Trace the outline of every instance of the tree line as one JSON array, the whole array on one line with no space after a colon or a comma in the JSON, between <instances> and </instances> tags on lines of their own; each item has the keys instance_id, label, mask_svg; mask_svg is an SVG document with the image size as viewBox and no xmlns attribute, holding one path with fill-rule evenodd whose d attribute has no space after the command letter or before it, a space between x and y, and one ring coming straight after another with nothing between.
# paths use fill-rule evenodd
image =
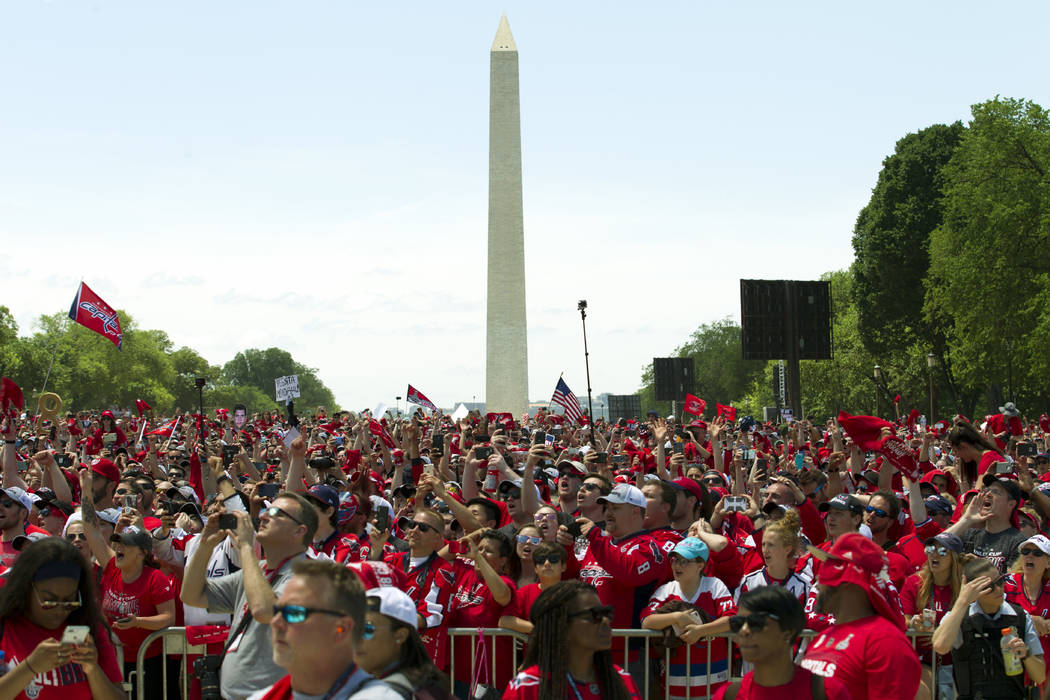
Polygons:
<instances>
[{"instance_id":1,"label":"tree line","mask_svg":"<svg viewBox=\"0 0 1050 700\"><path fill-rule=\"evenodd\" d=\"M190 347L176 347L164 330L140 329L132 316L119 310L123 333L123 347L119 351L105 338L73 322L63 313L41 316L36 331L22 337L9 309L0 305L0 372L22 386L27 410L33 411L46 379L46 390L63 398L63 411L114 407L133 408L137 399L145 400L159 416L177 411L196 411L200 399L195 379L205 377L204 404L207 411L242 403L253 413L276 409L274 378L298 374L301 406L324 406L330 411L339 410L332 393L317 376L317 370L296 362L288 351L277 348L243 350L223 365L213 365Z\"/></svg>"},{"instance_id":2,"label":"tree line","mask_svg":"<svg viewBox=\"0 0 1050 700\"><path fill-rule=\"evenodd\" d=\"M1030 417L1050 409L1050 114L1034 101L998 97L973 106L969 123L935 124L904 136L884 160L869 201L859 213L851 236L855 257L849 269L829 271L820 278L832 282L833 360L801 362L803 411L809 416L824 418L842 410L893 413L893 400L899 393L902 406L928 413L931 378L937 419L959 412L974 419L1012 400ZM762 406L773 406L773 362L743 361L739 326L728 318L701 325L673 355L695 357L697 394L712 404L732 401L746 413L760 415ZM653 401L652 366L642 369L642 407L668 411L670 405ZM879 365L882 379L875 381L874 366Z\"/></svg>"}]
</instances>

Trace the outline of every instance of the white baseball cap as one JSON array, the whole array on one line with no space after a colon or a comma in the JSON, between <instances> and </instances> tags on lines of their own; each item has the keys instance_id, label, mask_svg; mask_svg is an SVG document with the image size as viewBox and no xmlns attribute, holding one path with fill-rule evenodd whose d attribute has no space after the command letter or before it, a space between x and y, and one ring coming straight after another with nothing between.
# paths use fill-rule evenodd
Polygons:
<instances>
[{"instance_id":1,"label":"white baseball cap","mask_svg":"<svg viewBox=\"0 0 1050 700\"><path fill-rule=\"evenodd\" d=\"M414 629L418 626L418 614L415 605L410 596L399 589L392 586L383 586L377 588L373 588L366 591L366 609L373 610L404 623Z\"/></svg>"},{"instance_id":2,"label":"white baseball cap","mask_svg":"<svg viewBox=\"0 0 1050 700\"><path fill-rule=\"evenodd\" d=\"M597 499L598 503L622 504L626 503L643 509L647 507L646 501L642 491L633 485L620 483L615 485L610 493L606 496L602 496Z\"/></svg>"}]
</instances>

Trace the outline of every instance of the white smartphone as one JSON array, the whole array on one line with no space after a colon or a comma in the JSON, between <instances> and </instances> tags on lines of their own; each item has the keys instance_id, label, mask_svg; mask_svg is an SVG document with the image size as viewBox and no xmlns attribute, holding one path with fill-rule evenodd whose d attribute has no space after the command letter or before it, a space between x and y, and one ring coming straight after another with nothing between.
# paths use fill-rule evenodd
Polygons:
<instances>
[{"instance_id":1,"label":"white smartphone","mask_svg":"<svg viewBox=\"0 0 1050 700\"><path fill-rule=\"evenodd\" d=\"M72 625L65 628L61 641L61 645L80 645L86 642L89 631L89 626Z\"/></svg>"}]
</instances>

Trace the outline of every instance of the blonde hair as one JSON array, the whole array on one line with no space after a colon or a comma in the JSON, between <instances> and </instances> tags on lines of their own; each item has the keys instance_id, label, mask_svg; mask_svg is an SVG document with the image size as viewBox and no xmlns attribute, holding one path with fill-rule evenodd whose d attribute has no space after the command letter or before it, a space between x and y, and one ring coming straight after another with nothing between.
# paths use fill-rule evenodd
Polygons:
<instances>
[{"instance_id":1,"label":"blonde hair","mask_svg":"<svg viewBox=\"0 0 1050 700\"><path fill-rule=\"evenodd\" d=\"M1008 568L1008 573L1023 573L1023 563L1022 558L1019 554L1018 556L1012 565ZM1042 574L1042 578L1044 581L1050 579L1050 566L1049 564Z\"/></svg>"},{"instance_id":2,"label":"blonde hair","mask_svg":"<svg viewBox=\"0 0 1050 700\"><path fill-rule=\"evenodd\" d=\"M771 534L776 534L790 553L797 553L801 544L801 539L799 531L801 526L800 518L797 512L792 509L788 509L785 513L782 518L766 525L764 537L768 537Z\"/></svg>"},{"instance_id":3,"label":"blonde hair","mask_svg":"<svg viewBox=\"0 0 1050 700\"><path fill-rule=\"evenodd\" d=\"M950 605L955 603L962 584L963 566L982 558L972 554L958 554L949 550L949 555L951 559L951 566L949 574L949 580L952 592ZM918 573L920 580L920 584L916 599L916 608L921 610L925 608L929 602L934 584L933 573L928 558Z\"/></svg>"}]
</instances>

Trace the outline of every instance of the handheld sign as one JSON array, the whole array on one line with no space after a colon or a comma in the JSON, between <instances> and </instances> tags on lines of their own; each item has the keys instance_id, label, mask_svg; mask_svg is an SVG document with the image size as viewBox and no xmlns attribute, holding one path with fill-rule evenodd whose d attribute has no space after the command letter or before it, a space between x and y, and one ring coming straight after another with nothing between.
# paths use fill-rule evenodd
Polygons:
<instances>
[{"instance_id":1,"label":"handheld sign","mask_svg":"<svg viewBox=\"0 0 1050 700\"><path fill-rule=\"evenodd\" d=\"M275 378L276 401L281 402L300 397L297 374Z\"/></svg>"}]
</instances>

